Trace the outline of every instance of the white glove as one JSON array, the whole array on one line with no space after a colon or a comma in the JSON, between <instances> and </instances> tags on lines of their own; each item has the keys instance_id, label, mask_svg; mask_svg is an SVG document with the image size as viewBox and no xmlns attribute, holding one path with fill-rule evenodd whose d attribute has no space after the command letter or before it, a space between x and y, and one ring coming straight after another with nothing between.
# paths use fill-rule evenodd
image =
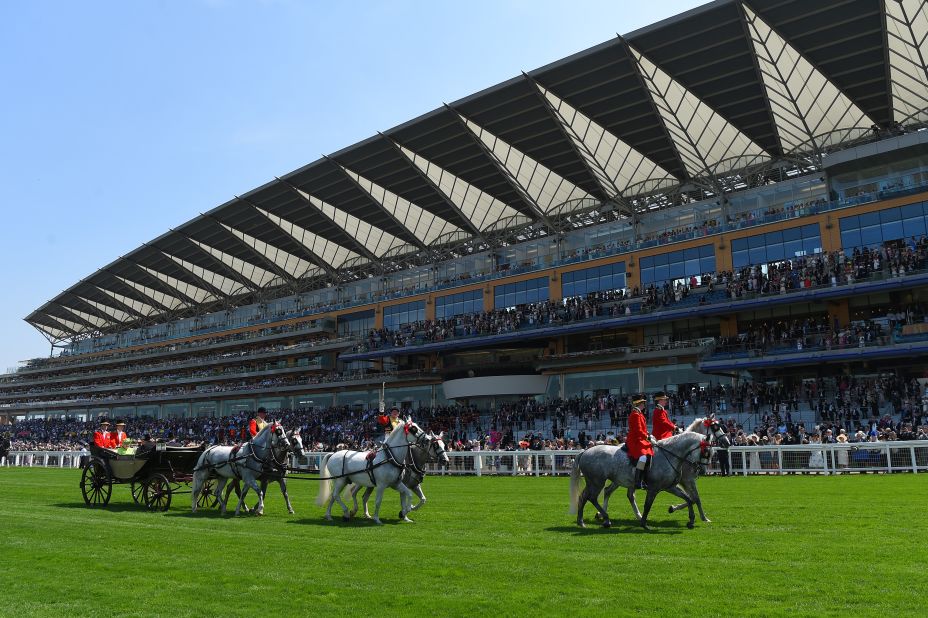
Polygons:
<instances>
[{"instance_id":1,"label":"white glove","mask_svg":"<svg viewBox=\"0 0 928 618\"><path fill-rule=\"evenodd\" d=\"M657 445L657 441L658 442L654 437L654 436L649 434L648 438L649 442L653 445Z\"/></svg>"}]
</instances>

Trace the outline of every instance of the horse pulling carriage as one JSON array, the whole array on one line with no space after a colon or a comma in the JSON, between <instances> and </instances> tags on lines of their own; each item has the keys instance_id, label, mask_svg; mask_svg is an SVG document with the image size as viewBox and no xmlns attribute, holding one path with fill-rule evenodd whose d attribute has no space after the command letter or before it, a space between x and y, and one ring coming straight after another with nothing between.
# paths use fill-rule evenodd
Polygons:
<instances>
[{"instance_id":1,"label":"horse pulling carriage","mask_svg":"<svg viewBox=\"0 0 928 618\"><path fill-rule=\"evenodd\" d=\"M80 485L85 504L92 508L106 506L111 498L113 485L126 484L131 485L131 495L134 502L154 511L165 511L170 507L173 494L190 493L189 486L193 479L194 469L205 447L184 447L157 444L139 448L134 452L121 453L117 450L104 448L94 445L90 445L90 454L81 461L82 472ZM199 506L208 507L216 504L211 492L205 492L199 496Z\"/></svg>"}]
</instances>

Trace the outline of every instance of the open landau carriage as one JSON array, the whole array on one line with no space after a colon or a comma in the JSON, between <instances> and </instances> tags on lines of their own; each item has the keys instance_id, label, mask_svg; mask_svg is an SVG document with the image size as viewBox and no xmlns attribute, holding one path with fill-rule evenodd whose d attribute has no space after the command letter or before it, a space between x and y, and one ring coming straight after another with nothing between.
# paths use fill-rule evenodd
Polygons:
<instances>
[{"instance_id":1,"label":"open landau carriage","mask_svg":"<svg viewBox=\"0 0 928 618\"><path fill-rule=\"evenodd\" d=\"M176 493L190 493L189 487L197 461L204 450L204 446L190 447L169 446L164 444L157 444L140 448L135 452L121 453L117 450L91 445L89 456L83 458L81 463L82 473L80 485L84 501L88 507L100 507L109 504L114 484L130 484L133 501L137 504L143 504L151 511L165 511L170 507L172 495ZM205 491L200 495L198 507L214 507L215 499L211 491Z\"/></svg>"}]
</instances>

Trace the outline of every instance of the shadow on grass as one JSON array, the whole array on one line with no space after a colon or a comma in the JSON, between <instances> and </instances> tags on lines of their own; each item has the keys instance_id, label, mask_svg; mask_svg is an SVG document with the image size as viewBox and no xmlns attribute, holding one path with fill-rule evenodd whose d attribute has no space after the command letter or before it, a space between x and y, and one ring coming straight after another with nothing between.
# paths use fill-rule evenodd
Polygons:
<instances>
[{"instance_id":1,"label":"shadow on grass","mask_svg":"<svg viewBox=\"0 0 928 618\"><path fill-rule=\"evenodd\" d=\"M597 522L587 523L587 527L581 528L575 525L555 526L545 529L550 532L567 533L577 536L622 533L633 533L647 535L673 535L680 534L686 530L686 525L679 522L669 521L649 521L650 530L644 530L637 520L620 520L612 519L612 528L605 528Z\"/></svg>"},{"instance_id":2,"label":"shadow on grass","mask_svg":"<svg viewBox=\"0 0 928 618\"><path fill-rule=\"evenodd\" d=\"M139 511L145 512L147 510L144 505L137 505L131 502L127 503L111 503L105 506L88 507L83 501L79 502L73 502L52 504L51 507L60 508L101 511L116 512Z\"/></svg>"},{"instance_id":3,"label":"shadow on grass","mask_svg":"<svg viewBox=\"0 0 928 618\"><path fill-rule=\"evenodd\" d=\"M304 518L293 520L289 520L285 523L291 524L326 527L342 527L346 528L355 527L383 527L372 520L364 518L353 518L346 522L340 518L333 518L333 521L326 520L321 516L317 518ZM382 520L383 526L398 525L405 523L398 520Z\"/></svg>"}]
</instances>

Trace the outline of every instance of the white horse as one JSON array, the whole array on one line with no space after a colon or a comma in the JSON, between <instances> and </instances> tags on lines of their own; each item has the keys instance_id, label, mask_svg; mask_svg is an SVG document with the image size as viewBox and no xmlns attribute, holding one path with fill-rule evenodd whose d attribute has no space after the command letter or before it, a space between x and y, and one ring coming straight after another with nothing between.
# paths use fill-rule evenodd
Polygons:
<instances>
[{"instance_id":1,"label":"white horse","mask_svg":"<svg viewBox=\"0 0 928 618\"><path fill-rule=\"evenodd\" d=\"M287 491L286 480L287 471L286 464L286 459L283 459L284 466L275 464L275 469L262 474L259 478L262 493L266 494L268 484L273 481L278 483L289 514L295 514ZM303 457L304 449L299 428L290 431L286 433L290 446L290 452L299 457ZM231 492L235 491L238 498L242 499L242 491L238 480L234 479L228 485L225 491L225 498L227 502ZM249 510L247 505L243 505L243 509L247 514ZM280 460L279 454L274 460ZM247 485L244 491L247 493Z\"/></svg>"},{"instance_id":2,"label":"white horse","mask_svg":"<svg viewBox=\"0 0 928 618\"><path fill-rule=\"evenodd\" d=\"M577 513L577 524L583 528L583 509L587 500L593 504L606 527L612 525L607 513L608 497L619 485L628 488L627 497L640 524L647 530L647 518L654 499L659 491L666 491L684 499L689 511L688 527L693 528L695 517L693 506L699 498L695 488L696 471L701 462L706 462L711 454L710 443L704 440L707 436L716 438L722 446L726 447L730 444L713 417L705 419L698 419L682 433L658 442L651 467L646 476L648 491L643 515L639 510L635 499L633 466L626 452L615 446L599 445L586 450L577 457L571 474L570 489L570 513ZM600 506L597 499L607 481L613 482L606 491L604 504ZM581 472L588 482L583 492L578 491ZM692 494L678 487L682 482ZM700 505L700 514L707 520Z\"/></svg>"},{"instance_id":3,"label":"white horse","mask_svg":"<svg viewBox=\"0 0 928 618\"><path fill-rule=\"evenodd\" d=\"M196 512L198 498L206 481L214 474L218 479L214 493L221 506L221 514L226 514L226 501L222 496L222 490L229 479L241 479L247 489L241 493L235 513L237 516L244 505L244 498L249 487L257 492L259 500L254 512L259 515L263 514L264 502L264 494L258 481L261 476L286 462L286 453L291 447L285 431L279 423L275 422L267 425L252 439L240 446L213 446L206 450L200 457L194 470L192 493L192 511Z\"/></svg>"},{"instance_id":4,"label":"white horse","mask_svg":"<svg viewBox=\"0 0 928 618\"><path fill-rule=\"evenodd\" d=\"M384 491L388 487L392 487L401 493L401 510L399 516L401 521L412 522L407 516L409 512L412 493L400 478L404 470L410 447L424 431L410 419L399 423L390 433L372 458L368 459L368 453L361 451L340 450L323 458L321 469L322 478L316 504L320 506L328 504L325 515L326 520L331 520L331 512L333 505L337 500L343 511L343 521L350 520L349 509L340 495L345 486L350 483L376 488L377 492L375 506L374 521L380 525L379 512Z\"/></svg>"},{"instance_id":5,"label":"white horse","mask_svg":"<svg viewBox=\"0 0 928 618\"><path fill-rule=\"evenodd\" d=\"M690 501L668 507L668 512L672 513L683 508L689 508L692 515L692 505L697 506L702 522L711 523L710 519L706 516L696 484L699 473L699 466L693 465L680 466L681 476L678 484L688 497ZM705 435L708 439L721 448L727 448L731 445L730 441L713 413L705 418L696 418L684 431ZM608 510L609 497L621 484L614 482L604 491L603 512ZM701 450L700 466L708 465L712 450ZM632 490L630 500L639 520L637 504ZM597 512L596 519L602 519L601 515ZM658 442L658 446L663 444L663 440Z\"/></svg>"},{"instance_id":6,"label":"white horse","mask_svg":"<svg viewBox=\"0 0 928 618\"><path fill-rule=\"evenodd\" d=\"M422 482L426 473L425 466L429 463L441 463L448 464L449 460L443 439L444 431L437 436L430 432L429 434L422 433L410 447L410 457L401 478L402 482L419 497L419 502L411 507L411 511L417 510L423 506L427 500L421 487ZM361 490L361 485L352 485L350 491L353 501L353 506L348 517L353 517L358 510L357 494ZM371 519L368 509L368 499L373 491L373 487L367 487L362 498L364 509L364 517Z\"/></svg>"}]
</instances>

